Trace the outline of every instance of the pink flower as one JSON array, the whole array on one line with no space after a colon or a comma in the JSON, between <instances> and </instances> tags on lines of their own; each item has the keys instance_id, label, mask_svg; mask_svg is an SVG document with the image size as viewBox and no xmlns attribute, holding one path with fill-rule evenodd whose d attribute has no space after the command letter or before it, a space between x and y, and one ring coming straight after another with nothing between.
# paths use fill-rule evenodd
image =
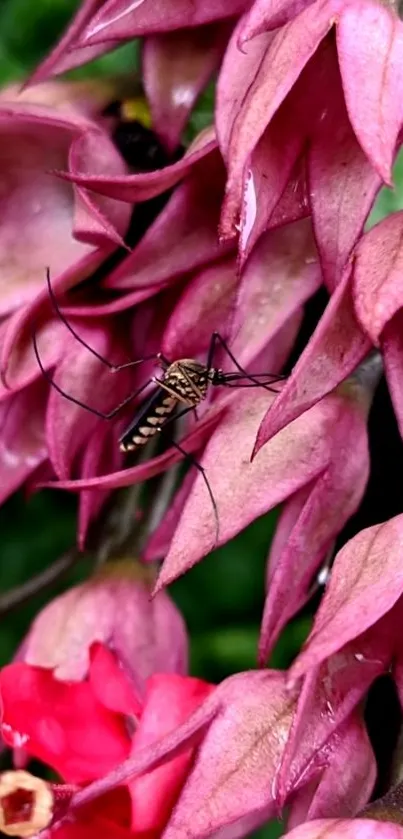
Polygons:
<instances>
[{"instance_id":1,"label":"pink flower","mask_svg":"<svg viewBox=\"0 0 403 839\"><path fill-rule=\"evenodd\" d=\"M165 735L185 720L214 688L205 682L176 674L158 674L149 678L143 700L139 696L112 653L98 643L92 647L88 680L76 683L57 680L51 671L21 663L10 664L0 672L0 691L2 703L2 734L9 746L24 743L29 754L39 758L54 769L70 785L85 784L111 770L119 763ZM95 813L88 808L78 811L76 823L54 830L57 837L79 837L89 821L90 836L103 825L105 831L110 821L113 836L133 836L144 831L150 831L150 836L159 836L188 773L194 750L189 747L168 762L113 794L111 799L107 796L100 800Z\"/></svg>"},{"instance_id":2,"label":"pink flower","mask_svg":"<svg viewBox=\"0 0 403 839\"><path fill-rule=\"evenodd\" d=\"M143 695L145 682L154 673L185 673L187 668L187 635L182 617L168 596L163 592L151 601L153 574L147 569L128 560L116 561L107 564L85 583L74 587L49 603L35 619L23 643L22 659L28 664L53 670L53 678L62 681L83 681L89 672L92 643L99 642L112 650L123 668L128 673L139 696Z\"/></svg>"}]
</instances>

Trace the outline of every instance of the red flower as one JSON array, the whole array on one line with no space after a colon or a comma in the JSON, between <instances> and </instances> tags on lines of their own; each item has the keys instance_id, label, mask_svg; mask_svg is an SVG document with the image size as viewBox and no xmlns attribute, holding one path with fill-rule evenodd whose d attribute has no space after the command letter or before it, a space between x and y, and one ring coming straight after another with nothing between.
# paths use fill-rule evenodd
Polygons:
<instances>
[{"instance_id":1,"label":"red flower","mask_svg":"<svg viewBox=\"0 0 403 839\"><path fill-rule=\"evenodd\" d=\"M29 755L40 759L55 770L68 784L84 784L112 770L120 763L147 745L151 744L183 722L213 690L213 686L199 680L172 674L157 674L148 680L144 699L140 699L113 654L101 645L93 645L88 680L78 683L61 682L50 671L20 663L8 665L0 672L0 691L3 710L1 728L4 739L10 746L23 745ZM107 796L98 801L96 819L108 819L120 828L131 828L132 832L150 831L150 835L159 835L167 820L192 762L193 748L189 747L167 763L128 785L130 799L119 794L117 812ZM87 818L94 830L93 814L85 808L78 812L78 825L61 829L60 835L79 836Z\"/></svg>"}]
</instances>

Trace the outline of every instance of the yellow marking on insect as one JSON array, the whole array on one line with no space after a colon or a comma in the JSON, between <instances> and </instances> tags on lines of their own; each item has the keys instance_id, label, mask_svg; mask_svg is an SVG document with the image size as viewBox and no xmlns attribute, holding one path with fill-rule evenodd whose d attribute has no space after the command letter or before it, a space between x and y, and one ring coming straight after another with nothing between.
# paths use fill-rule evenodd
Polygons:
<instances>
[{"instance_id":1,"label":"yellow marking on insect","mask_svg":"<svg viewBox=\"0 0 403 839\"><path fill-rule=\"evenodd\" d=\"M152 120L151 113L145 98L141 97L133 97L122 102L120 109L122 118L127 121L137 121L144 127L150 129L152 126Z\"/></svg>"}]
</instances>

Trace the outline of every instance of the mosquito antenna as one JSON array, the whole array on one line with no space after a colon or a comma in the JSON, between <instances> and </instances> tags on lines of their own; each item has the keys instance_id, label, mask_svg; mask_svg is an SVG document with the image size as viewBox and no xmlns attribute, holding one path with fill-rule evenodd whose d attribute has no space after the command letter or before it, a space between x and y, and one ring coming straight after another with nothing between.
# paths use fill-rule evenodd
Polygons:
<instances>
[{"instance_id":1,"label":"mosquito antenna","mask_svg":"<svg viewBox=\"0 0 403 839\"><path fill-rule=\"evenodd\" d=\"M76 331L67 319L59 305L51 283L49 266L46 270L47 285L50 299L54 310L56 314L76 340L113 372L117 372L123 369L134 366L150 360L162 360L165 365L170 364L161 353L151 355L141 359L118 365L113 364L107 359L99 353L84 340Z\"/></svg>"},{"instance_id":2,"label":"mosquito antenna","mask_svg":"<svg viewBox=\"0 0 403 839\"><path fill-rule=\"evenodd\" d=\"M36 329L33 326L32 333L32 338L35 356L39 367L43 376L48 382L62 397L100 418L106 420L110 420L133 399L141 393L151 382L147 380L142 386L128 396L111 411L108 413L101 412L69 394L62 389L54 380L48 371L44 367L39 352L37 341Z\"/></svg>"},{"instance_id":3,"label":"mosquito antenna","mask_svg":"<svg viewBox=\"0 0 403 839\"><path fill-rule=\"evenodd\" d=\"M217 505L209 482L207 478L205 470L198 461L175 441L171 441L171 445L179 451L199 472L201 474L208 491L214 512L215 524L215 540L212 550L217 546L219 538L219 521Z\"/></svg>"}]
</instances>

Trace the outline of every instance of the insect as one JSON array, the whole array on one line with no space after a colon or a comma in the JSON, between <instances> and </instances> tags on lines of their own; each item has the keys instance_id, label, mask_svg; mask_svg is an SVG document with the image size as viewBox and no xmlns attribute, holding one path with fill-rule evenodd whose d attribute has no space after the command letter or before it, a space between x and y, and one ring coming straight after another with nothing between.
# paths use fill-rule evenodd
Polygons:
<instances>
[{"instance_id":1,"label":"insect","mask_svg":"<svg viewBox=\"0 0 403 839\"><path fill-rule=\"evenodd\" d=\"M118 365L114 365L83 340L71 325L60 308L52 287L49 268L46 273L49 296L55 312L75 339L104 364L114 373L154 359L162 371L161 375L153 377L131 393L108 413L102 412L72 396L63 390L44 367L40 357L35 329L33 332L33 345L37 362L43 375L59 394L80 407L105 420L111 420L121 412L128 404L140 396L149 385L154 385L151 393L139 407L131 422L119 439L120 449L124 452L136 451L146 444L170 422L196 410L197 406L206 398L210 386L230 387L262 387L272 392L277 392L271 385L284 377L279 375L249 373L242 368L222 337L218 332L214 332L211 338L206 365L188 357L171 362L160 352L143 358ZM218 540L218 515L216 503L204 469L177 441L170 441L172 445L194 465L202 475L213 506L216 524L216 543ZM236 367L236 371L227 372L213 366L214 353L219 344Z\"/></svg>"}]
</instances>

